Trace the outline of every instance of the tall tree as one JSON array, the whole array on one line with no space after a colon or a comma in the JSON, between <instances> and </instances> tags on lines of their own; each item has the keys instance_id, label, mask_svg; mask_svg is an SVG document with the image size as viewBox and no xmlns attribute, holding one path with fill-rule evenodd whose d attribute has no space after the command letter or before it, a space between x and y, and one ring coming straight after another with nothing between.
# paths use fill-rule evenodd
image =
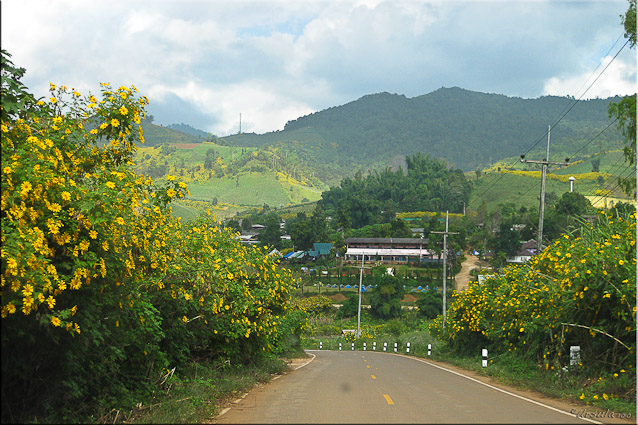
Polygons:
<instances>
[{"instance_id":1,"label":"tall tree","mask_svg":"<svg viewBox=\"0 0 638 425\"><path fill-rule=\"evenodd\" d=\"M313 239L313 234L309 219L304 212L299 212L296 217L288 221L289 231L293 243L296 250L308 250L312 247Z\"/></svg>"},{"instance_id":2,"label":"tall tree","mask_svg":"<svg viewBox=\"0 0 638 425\"><path fill-rule=\"evenodd\" d=\"M325 243L329 241L328 229L328 225L326 215L324 211L319 204L317 205L314 210L310 220L310 226L313 240L311 242Z\"/></svg>"},{"instance_id":3,"label":"tall tree","mask_svg":"<svg viewBox=\"0 0 638 425\"><path fill-rule=\"evenodd\" d=\"M615 103L610 103L608 111L609 117L617 120L617 127L621 132L625 138L624 154L626 162L632 165L636 163L636 94L625 97L622 101ZM636 42L636 0L629 0L629 7L625 15L621 17L625 30L625 36L628 40L630 48L635 48ZM636 185L638 174L624 179L619 177L619 184L625 192L636 196Z\"/></svg>"},{"instance_id":4,"label":"tall tree","mask_svg":"<svg viewBox=\"0 0 638 425\"><path fill-rule=\"evenodd\" d=\"M402 280L400 278L387 274L385 267L380 267L373 270L373 280L376 286L374 290L370 292L369 298L371 307L370 310L372 315L379 318L387 319L398 318L401 313L401 301L405 293Z\"/></svg>"},{"instance_id":5,"label":"tall tree","mask_svg":"<svg viewBox=\"0 0 638 425\"><path fill-rule=\"evenodd\" d=\"M264 224L266 227L260 235L260 243L271 248L281 248L281 234L280 221L278 215L275 213L270 213L266 216Z\"/></svg>"}]
</instances>

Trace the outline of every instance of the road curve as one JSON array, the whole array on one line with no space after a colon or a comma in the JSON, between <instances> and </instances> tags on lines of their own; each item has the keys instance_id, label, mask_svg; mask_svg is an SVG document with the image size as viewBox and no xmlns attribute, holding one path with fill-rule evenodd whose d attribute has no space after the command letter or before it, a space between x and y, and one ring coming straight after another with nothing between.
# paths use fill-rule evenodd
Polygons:
<instances>
[{"instance_id":1,"label":"road curve","mask_svg":"<svg viewBox=\"0 0 638 425\"><path fill-rule=\"evenodd\" d=\"M365 351L313 351L317 358L304 367L277 380L250 392L212 422L222 424L247 423L509 423L601 423L579 418L575 415L476 381L421 359L388 353Z\"/></svg>"}]
</instances>

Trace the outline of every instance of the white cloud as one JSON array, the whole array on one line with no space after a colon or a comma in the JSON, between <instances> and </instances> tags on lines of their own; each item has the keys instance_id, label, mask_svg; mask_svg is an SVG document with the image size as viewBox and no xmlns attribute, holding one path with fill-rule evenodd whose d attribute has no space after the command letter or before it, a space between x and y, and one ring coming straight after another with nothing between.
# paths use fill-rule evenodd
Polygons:
<instances>
[{"instance_id":1,"label":"white cloud","mask_svg":"<svg viewBox=\"0 0 638 425\"><path fill-rule=\"evenodd\" d=\"M149 113L156 113L163 124L181 121L220 135L237 131L240 112L243 131L265 132L283 128L285 122L311 112L351 101L363 95L387 91L418 97L444 86L458 86L472 90L533 98L545 94L574 95L622 31L619 15L627 9L627 0L555 1L528 0L496 1L357 0L341 1L232 0L82 1L9 0L2 3L2 44L13 56L13 62L28 69L24 82L39 96L46 95L49 81L95 92L103 81L117 86L133 84L150 99ZM635 91L636 79L635 50L619 57L587 95L603 97Z\"/></svg>"},{"instance_id":2,"label":"white cloud","mask_svg":"<svg viewBox=\"0 0 638 425\"><path fill-rule=\"evenodd\" d=\"M282 95L262 82L255 81L239 84L219 86L204 89L191 81L180 87L155 86L150 89L151 96L159 99L170 98L174 95L185 101L193 104L199 110L211 116L215 116L218 121L202 129L218 135L235 134L239 128L239 116L242 115L242 131L261 133L278 130L282 130L286 122L293 118L315 111L306 104Z\"/></svg>"},{"instance_id":3,"label":"white cloud","mask_svg":"<svg viewBox=\"0 0 638 425\"><path fill-rule=\"evenodd\" d=\"M567 96L586 99L614 97L616 95L624 95L635 94L637 90L636 81L636 65L620 59L613 60L613 56L607 56L602 61L598 70L593 73L589 70L577 75L570 75L563 77L552 77L545 84L543 91L544 95Z\"/></svg>"}]
</instances>

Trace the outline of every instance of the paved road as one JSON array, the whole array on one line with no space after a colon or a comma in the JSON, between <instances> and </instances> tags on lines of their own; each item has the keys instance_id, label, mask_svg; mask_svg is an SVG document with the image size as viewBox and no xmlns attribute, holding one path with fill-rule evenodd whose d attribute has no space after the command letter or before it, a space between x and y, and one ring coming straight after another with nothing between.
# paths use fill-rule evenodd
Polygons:
<instances>
[{"instance_id":1,"label":"paved road","mask_svg":"<svg viewBox=\"0 0 638 425\"><path fill-rule=\"evenodd\" d=\"M411 357L371 351L314 351L308 351L316 356L315 360L282 378L252 391L213 422L222 424L233 423L592 423L569 413L486 385L442 368L433 363Z\"/></svg>"}]
</instances>

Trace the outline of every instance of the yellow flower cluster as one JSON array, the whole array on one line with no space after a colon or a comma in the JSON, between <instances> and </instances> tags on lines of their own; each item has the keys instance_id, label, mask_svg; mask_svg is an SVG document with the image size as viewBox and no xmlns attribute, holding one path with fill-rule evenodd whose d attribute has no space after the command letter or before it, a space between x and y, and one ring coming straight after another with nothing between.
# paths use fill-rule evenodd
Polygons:
<instances>
[{"instance_id":1,"label":"yellow flower cluster","mask_svg":"<svg viewBox=\"0 0 638 425\"><path fill-rule=\"evenodd\" d=\"M601 214L597 224L583 229L583 234L579 237L564 235L525 265L507 266L500 275L492 275L480 285L476 282L463 292L454 294L444 329L440 316L431 327L431 331L448 339L455 344L461 344L471 340L513 351L524 350L542 355L547 368L562 361L561 356L568 352L570 343L592 349L613 352L622 346L628 363L635 362L635 357L636 301L635 248L636 216L621 217Z\"/></svg>"},{"instance_id":2,"label":"yellow flower cluster","mask_svg":"<svg viewBox=\"0 0 638 425\"><path fill-rule=\"evenodd\" d=\"M52 102L39 104L41 110L31 116L2 123L2 275L2 319L21 312L26 318L36 311L52 325L79 334L81 324L74 321L77 309L83 309L75 294L90 285L98 285L101 294L113 294L118 301L112 316L116 327L126 318L126 309L137 309L141 299L154 294L166 294L166 302L175 303L183 313L179 320L185 327L203 326L226 338L248 338L274 335L286 309L294 281L289 270L277 268L277 261L261 249L244 246L218 223L207 219L185 224L170 215L170 202L189 193L186 184L171 175L160 188L149 177L135 174L131 160L138 141L144 142L140 124L148 99L135 96L135 87L114 89L103 83L102 101L91 95L83 99L74 89L69 101L66 88L52 85ZM139 314L139 326L149 325L143 312Z\"/></svg>"},{"instance_id":3,"label":"yellow flower cluster","mask_svg":"<svg viewBox=\"0 0 638 425\"><path fill-rule=\"evenodd\" d=\"M564 174L560 174L548 173L547 178L559 181L564 183L569 182L569 178L572 176L576 178L578 181L587 180L597 180L601 176L606 179L607 179L613 176L607 173L595 172L588 172L590 173L569 174L571 175ZM500 172L501 173L511 174L521 176L537 178L541 178L541 171L535 171L513 170L502 169Z\"/></svg>"}]
</instances>

